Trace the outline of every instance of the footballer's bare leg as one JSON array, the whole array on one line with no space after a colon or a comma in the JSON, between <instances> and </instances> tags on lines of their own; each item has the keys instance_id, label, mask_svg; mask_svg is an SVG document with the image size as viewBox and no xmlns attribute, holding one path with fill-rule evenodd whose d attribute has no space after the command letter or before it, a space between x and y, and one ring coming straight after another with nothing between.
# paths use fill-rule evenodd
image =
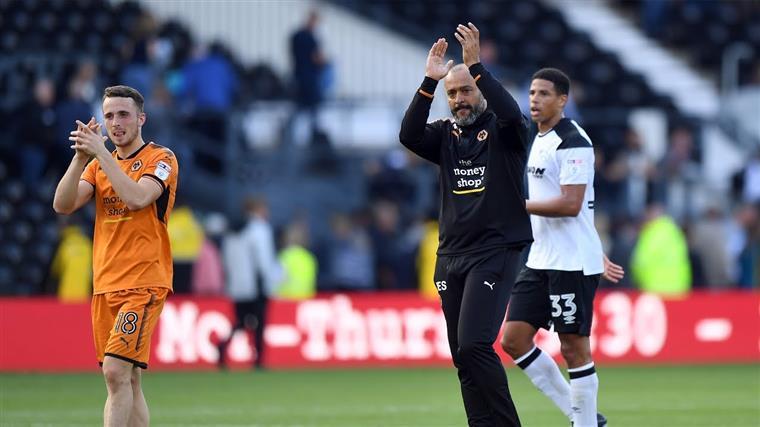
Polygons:
<instances>
[{"instance_id":1,"label":"footballer's bare leg","mask_svg":"<svg viewBox=\"0 0 760 427\"><path fill-rule=\"evenodd\" d=\"M133 367L131 383L133 399L133 405L129 420L129 427L148 427L150 418L148 407L141 386L141 375L142 369L138 367Z\"/></svg>"},{"instance_id":2,"label":"footballer's bare leg","mask_svg":"<svg viewBox=\"0 0 760 427\"><path fill-rule=\"evenodd\" d=\"M567 363L570 382L573 425L577 427L596 427L600 424L597 413L597 400L599 383L591 353L589 337L575 334L560 334L561 352Z\"/></svg>"},{"instance_id":3,"label":"footballer's bare leg","mask_svg":"<svg viewBox=\"0 0 760 427\"><path fill-rule=\"evenodd\" d=\"M120 427L128 424L133 405L133 393L131 383L133 364L107 355L104 359L102 369L106 384L108 395L105 406L104 413L104 426L109 427Z\"/></svg>"},{"instance_id":4,"label":"footballer's bare leg","mask_svg":"<svg viewBox=\"0 0 760 427\"><path fill-rule=\"evenodd\" d=\"M529 323L521 321L507 321L505 324L501 342L502 349L513 358L511 359L517 359L525 355L534 348L534 337L537 333L537 329Z\"/></svg>"},{"instance_id":5,"label":"footballer's bare leg","mask_svg":"<svg viewBox=\"0 0 760 427\"><path fill-rule=\"evenodd\" d=\"M590 343L589 337L575 334L563 334L559 334L561 345L561 353L567 364L570 369L580 367L592 362Z\"/></svg>"}]
</instances>

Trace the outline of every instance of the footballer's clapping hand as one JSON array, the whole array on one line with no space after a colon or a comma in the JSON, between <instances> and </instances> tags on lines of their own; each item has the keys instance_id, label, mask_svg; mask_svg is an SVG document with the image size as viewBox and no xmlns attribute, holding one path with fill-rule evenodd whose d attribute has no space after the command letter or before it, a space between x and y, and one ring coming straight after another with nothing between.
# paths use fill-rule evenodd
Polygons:
<instances>
[{"instance_id":1,"label":"footballer's clapping hand","mask_svg":"<svg viewBox=\"0 0 760 427\"><path fill-rule=\"evenodd\" d=\"M91 117L90 121L88 122L86 126L95 132L100 134L101 125L95 121L94 117ZM80 149L75 147L77 146L73 145L70 147L74 149L74 157L80 157L88 160L91 156L86 153ZM76 130L79 131L83 130L83 126L79 124L76 124ZM71 136L73 136L75 132L71 132Z\"/></svg>"},{"instance_id":2,"label":"footballer's clapping hand","mask_svg":"<svg viewBox=\"0 0 760 427\"><path fill-rule=\"evenodd\" d=\"M103 153L107 154L108 151L104 144L107 139L107 137L101 135L101 125L91 118L89 123L85 124L77 119L77 130L72 131L68 139L74 143L71 148L76 150L76 155L85 155L88 157L93 157Z\"/></svg>"},{"instance_id":3,"label":"footballer's clapping hand","mask_svg":"<svg viewBox=\"0 0 760 427\"><path fill-rule=\"evenodd\" d=\"M461 24L457 26L456 32L453 34L462 46L463 62L468 67L480 62L479 30L470 21L466 26Z\"/></svg>"},{"instance_id":4,"label":"footballer's clapping hand","mask_svg":"<svg viewBox=\"0 0 760 427\"><path fill-rule=\"evenodd\" d=\"M430 50L426 63L426 70L425 75L435 80L439 80L446 76L453 65L453 60L445 61L445 55L448 45L447 41L443 38L439 38L433 45Z\"/></svg>"},{"instance_id":5,"label":"footballer's clapping hand","mask_svg":"<svg viewBox=\"0 0 760 427\"><path fill-rule=\"evenodd\" d=\"M614 263L610 261L606 255L603 255L604 272L602 273L602 277L607 280L613 283L618 283L620 279L624 278L624 270L621 266Z\"/></svg>"}]
</instances>

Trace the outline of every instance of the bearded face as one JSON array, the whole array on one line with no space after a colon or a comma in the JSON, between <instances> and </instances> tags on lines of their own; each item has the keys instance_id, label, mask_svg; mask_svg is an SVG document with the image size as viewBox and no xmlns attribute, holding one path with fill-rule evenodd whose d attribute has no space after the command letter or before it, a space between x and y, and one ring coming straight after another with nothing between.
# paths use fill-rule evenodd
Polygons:
<instances>
[{"instance_id":1,"label":"bearded face","mask_svg":"<svg viewBox=\"0 0 760 427\"><path fill-rule=\"evenodd\" d=\"M455 103L451 111L456 124L461 127L468 126L474 123L477 119L485 110L487 104L484 97L480 93L479 100L473 105L466 102L466 101Z\"/></svg>"}]
</instances>

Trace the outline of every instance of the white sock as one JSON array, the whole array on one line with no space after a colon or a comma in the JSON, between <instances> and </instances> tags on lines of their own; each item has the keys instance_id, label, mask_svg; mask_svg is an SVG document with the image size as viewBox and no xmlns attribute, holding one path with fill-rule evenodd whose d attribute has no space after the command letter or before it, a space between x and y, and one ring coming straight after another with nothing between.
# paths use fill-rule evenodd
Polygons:
<instances>
[{"instance_id":1,"label":"white sock","mask_svg":"<svg viewBox=\"0 0 760 427\"><path fill-rule=\"evenodd\" d=\"M572 406L574 427L597 427L597 397L599 381L594 367L594 363L592 362L577 368L569 369Z\"/></svg>"},{"instance_id":2,"label":"white sock","mask_svg":"<svg viewBox=\"0 0 760 427\"><path fill-rule=\"evenodd\" d=\"M519 358L515 359L515 363L523 370L537 388L554 402L554 403L568 418L572 420L571 395L571 388L555 361L547 354L541 351L538 347L534 346L532 350Z\"/></svg>"}]
</instances>

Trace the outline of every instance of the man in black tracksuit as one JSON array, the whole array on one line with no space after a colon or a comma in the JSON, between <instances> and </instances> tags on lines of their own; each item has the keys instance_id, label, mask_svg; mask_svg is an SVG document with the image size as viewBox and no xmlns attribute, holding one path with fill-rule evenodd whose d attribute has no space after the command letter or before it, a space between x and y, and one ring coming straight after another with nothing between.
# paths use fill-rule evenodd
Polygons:
<instances>
[{"instance_id":1,"label":"man in black tracksuit","mask_svg":"<svg viewBox=\"0 0 760 427\"><path fill-rule=\"evenodd\" d=\"M479 62L479 36L477 28L471 24L458 26L455 36L463 46L463 63L452 68L453 61L443 62L448 42L441 38L432 46L427 61L425 78L406 113L400 131L400 142L416 154L440 166L440 237L434 280L441 299L453 361L457 369L469 426L519 426L520 422L509 392L506 374L493 345L503 320L511 289L519 267L521 249L532 241L530 221L524 205L523 179L527 155L527 122L515 101ZM454 118L426 123L438 80L444 78L445 91Z\"/></svg>"}]
</instances>

